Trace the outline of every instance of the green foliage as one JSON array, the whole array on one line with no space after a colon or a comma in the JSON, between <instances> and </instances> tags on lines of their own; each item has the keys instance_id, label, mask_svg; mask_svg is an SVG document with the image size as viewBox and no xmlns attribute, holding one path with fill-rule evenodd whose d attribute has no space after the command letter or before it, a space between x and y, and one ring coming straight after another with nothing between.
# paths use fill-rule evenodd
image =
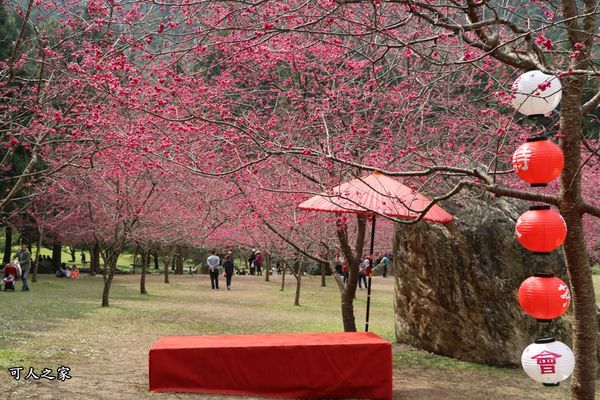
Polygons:
<instances>
[{"instance_id":1,"label":"green foliage","mask_svg":"<svg viewBox=\"0 0 600 400\"><path fill-rule=\"evenodd\" d=\"M15 42L18 38L21 20L17 14L3 3L0 6L0 60L3 61L12 56Z\"/></svg>"}]
</instances>

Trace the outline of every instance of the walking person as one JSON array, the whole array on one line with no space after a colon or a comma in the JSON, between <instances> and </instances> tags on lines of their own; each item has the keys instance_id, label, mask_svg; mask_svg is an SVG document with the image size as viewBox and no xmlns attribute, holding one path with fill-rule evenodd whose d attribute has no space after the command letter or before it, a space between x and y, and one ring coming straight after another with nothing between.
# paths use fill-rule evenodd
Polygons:
<instances>
[{"instance_id":1,"label":"walking person","mask_svg":"<svg viewBox=\"0 0 600 400\"><path fill-rule=\"evenodd\" d=\"M211 286L213 290L219 290L218 280L219 274L219 270L220 258L215 254L215 250L213 250L210 255L207 259L207 264L209 268L210 279L211 281Z\"/></svg>"},{"instance_id":2,"label":"walking person","mask_svg":"<svg viewBox=\"0 0 600 400\"><path fill-rule=\"evenodd\" d=\"M360 263L359 268L358 285L361 290L363 288L361 284L362 283L364 283L364 289L367 289L367 282L366 278L367 276L367 272L370 267L370 261L369 257L367 257Z\"/></svg>"},{"instance_id":3,"label":"walking person","mask_svg":"<svg viewBox=\"0 0 600 400\"><path fill-rule=\"evenodd\" d=\"M256 250L252 250L251 254L248 259L250 271L250 275L255 275L255 264L256 254Z\"/></svg>"},{"instance_id":4,"label":"walking person","mask_svg":"<svg viewBox=\"0 0 600 400\"><path fill-rule=\"evenodd\" d=\"M343 258L339 253L338 253L335 258L335 270L337 274L341 276L343 272L342 270Z\"/></svg>"},{"instance_id":5,"label":"walking person","mask_svg":"<svg viewBox=\"0 0 600 400\"><path fill-rule=\"evenodd\" d=\"M232 260L231 254L229 251L224 258L224 262L223 264L226 281L227 290L232 290L230 289L231 285L231 280L234 273L234 264Z\"/></svg>"},{"instance_id":6,"label":"walking person","mask_svg":"<svg viewBox=\"0 0 600 400\"><path fill-rule=\"evenodd\" d=\"M22 291L29 291L28 280L27 280L31 267L31 256L26 244L22 243L20 251L16 254L16 258L17 258L21 267L21 278L23 283L22 287Z\"/></svg>"},{"instance_id":7,"label":"walking person","mask_svg":"<svg viewBox=\"0 0 600 400\"><path fill-rule=\"evenodd\" d=\"M344 261L342 261L342 272L344 286L347 283L349 275L349 268L347 263L344 259Z\"/></svg>"},{"instance_id":8,"label":"walking person","mask_svg":"<svg viewBox=\"0 0 600 400\"><path fill-rule=\"evenodd\" d=\"M387 277L388 267L390 263L390 261L386 254L385 253L380 262L383 266L383 270L382 275L384 278Z\"/></svg>"},{"instance_id":9,"label":"walking person","mask_svg":"<svg viewBox=\"0 0 600 400\"><path fill-rule=\"evenodd\" d=\"M254 262L256 269L257 276L258 275L262 275L262 271L263 257L260 251L257 251L256 254Z\"/></svg>"}]
</instances>

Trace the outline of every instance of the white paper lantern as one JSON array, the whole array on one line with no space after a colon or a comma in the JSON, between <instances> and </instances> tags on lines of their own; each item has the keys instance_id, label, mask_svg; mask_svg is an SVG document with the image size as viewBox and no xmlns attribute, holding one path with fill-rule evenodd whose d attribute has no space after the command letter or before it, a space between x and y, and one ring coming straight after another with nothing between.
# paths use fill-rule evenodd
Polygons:
<instances>
[{"instance_id":1,"label":"white paper lantern","mask_svg":"<svg viewBox=\"0 0 600 400\"><path fill-rule=\"evenodd\" d=\"M556 386L562 381L568 378L572 373L574 368L575 362L573 353L569 347L563 343L552 338L545 338L537 340L523 351L521 361L523 368L529 377L541 383L545 386Z\"/></svg>"},{"instance_id":2,"label":"white paper lantern","mask_svg":"<svg viewBox=\"0 0 600 400\"><path fill-rule=\"evenodd\" d=\"M546 74L538 70L534 70L525 73L518 77L513 84L511 93L513 94L512 105L515 109L526 116L535 115L544 115L555 109L560 104L562 93L562 86L560 80L555 76Z\"/></svg>"}]
</instances>

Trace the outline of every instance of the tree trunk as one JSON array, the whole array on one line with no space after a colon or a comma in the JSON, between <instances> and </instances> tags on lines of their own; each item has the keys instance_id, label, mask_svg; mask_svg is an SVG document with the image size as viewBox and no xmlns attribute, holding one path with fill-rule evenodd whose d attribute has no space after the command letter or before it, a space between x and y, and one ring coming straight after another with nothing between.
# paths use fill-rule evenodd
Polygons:
<instances>
[{"instance_id":1,"label":"tree trunk","mask_svg":"<svg viewBox=\"0 0 600 400\"><path fill-rule=\"evenodd\" d=\"M595 296L591 271L589 267L590 262L583 230L582 217L579 207L582 203L580 167L582 143L581 139L582 117L581 113L582 95L582 88L585 78L570 76L561 77L563 84L560 119L560 131L563 135L560 144L564 154L565 163L561 177L560 190L560 212L567 224L567 236L564 243L565 259L570 282L573 308L573 348L575 356L575 367L571 382L571 399L576 400L586 400L595 398L595 385L597 362L597 346L598 324L596 318Z\"/></svg>"},{"instance_id":2,"label":"tree trunk","mask_svg":"<svg viewBox=\"0 0 600 400\"><path fill-rule=\"evenodd\" d=\"M172 264L172 262L174 254L174 250L169 252L171 253L164 259L164 283L170 283L169 280L169 268Z\"/></svg>"},{"instance_id":3,"label":"tree trunk","mask_svg":"<svg viewBox=\"0 0 600 400\"><path fill-rule=\"evenodd\" d=\"M572 325L573 331L573 348L575 356L575 367L571 382L573 400L594 399L597 361L597 343L598 327L596 317L595 295L584 236L581 215L575 211L567 211L561 206L561 213L567 224L568 230L567 237L564 244L565 256L570 283L574 316Z\"/></svg>"},{"instance_id":4,"label":"tree trunk","mask_svg":"<svg viewBox=\"0 0 600 400\"><path fill-rule=\"evenodd\" d=\"M159 269L159 263L158 254L156 252L152 253L152 254L154 262L154 269L157 270Z\"/></svg>"},{"instance_id":5,"label":"tree trunk","mask_svg":"<svg viewBox=\"0 0 600 400\"><path fill-rule=\"evenodd\" d=\"M70 246L69 245L69 250L71 257L70 263L71 262L73 263L76 262L76 249L74 247Z\"/></svg>"},{"instance_id":6,"label":"tree trunk","mask_svg":"<svg viewBox=\"0 0 600 400\"><path fill-rule=\"evenodd\" d=\"M90 259L90 276L94 276L99 272L99 268L100 262L99 264L100 254L100 246L99 244L96 240L91 250Z\"/></svg>"},{"instance_id":7,"label":"tree trunk","mask_svg":"<svg viewBox=\"0 0 600 400\"><path fill-rule=\"evenodd\" d=\"M140 253L143 253L143 250L141 249L139 244L136 244L135 251L133 258L133 261L132 274L135 274L136 266L139 265L139 261L138 257L141 257L142 259L142 264L143 262L143 255Z\"/></svg>"},{"instance_id":8,"label":"tree trunk","mask_svg":"<svg viewBox=\"0 0 600 400\"><path fill-rule=\"evenodd\" d=\"M3 260L3 265L10 263L12 255L11 253L12 251L12 227L7 225L5 228L5 244Z\"/></svg>"},{"instance_id":9,"label":"tree trunk","mask_svg":"<svg viewBox=\"0 0 600 400\"><path fill-rule=\"evenodd\" d=\"M56 242L53 244L52 251L52 263L53 269L54 271L58 270L61 265L62 261L62 246L60 242Z\"/></svg>"},{"instance_id":10,"label":"tree trunk","mask_svg":"<svg viewBox=\"0 0 600 400\"><path fill-rule=\"evenodd\" d=\"M300 298L301 282L304 271L304 261L303 263L301 258L300 260L297 277L296 278L297 281L294 305L296 306L300 306L300 301L299 303Z\"/></svg>"},{"instance_id":11,"label":"tree trunk","mask_svg":"<svg viewBox=\"0 0 600 400\"><path fill-rule=\"evenodd\" d=\"M147 294L145 283L146 283L146 273L149 266L149 260L150 256L148 251L143 249L142 248L141 254L142 264L142 268L140 282L140 293L143 294Z\"/></svg>"},{"instance_id":12,"label":"tree trunk","mask_svg":"<svg viewBox=\"0 0 600 400\"><path fill-rule=\"evenodd\" d=\"M181 275L183 275L183 247L180 245L178 245L177 248L176 268L176 274Z\"/></svg>"},{"instance_id":13,"label":"tree trunk","mask_svg":"<svg viewBox=\"0 0 600 400\"><path fill-rule=\"evenodd\" d=\"M285 277L287 266L287 264L284 264L282 269L282 273L281 286L280 291L284 291L285 283Z\"/></svg>"},{"instance_id":14,"label":"tree trunk","mask_svg":"<svg viewBox=\"0 0 600 400\"><path fill-rule=\"evenodd\" d=\"M104 285L102 297L102 307L109 307L109 294L110 290L116 270L118 257L120 253L120 250L113 250L108 252L103 270Z\"/></svg>"},{"instance_id":15,"label":"tree trunk","mask_svg":"<svg viewBox=\"0 0 600 400\"><path fill-rule=\"evenodd\" d=\"M330 271L341 293L343 292L345 286L340 275L336 272L335 266L331 265L333 264L328 263L326 266Z\"/></svg>"},{"instance_id":16,"label":"tree trunk","mask_svg":"<svg viewBox=\"0 0 600 400\"><path fill-rule=\"evenodd\" d=\"M326 267L325 263L321 262L320 264L321 272L321 287L326 287Z\"/></svg>"},{"instance_id":17,"label":"tree trunk","mask_svg":"<svg viewBox=\"0 0 600 400\"><path fill-rule=\"evenodd\" d=\"M270 254L266 254L265 257L265 281L268 282L269 280L270 271L271 265L271 259Z\"/></svg>"},{"instance_id":18,"label":"tree trunk","mask_svg":"<svg viewBox=\"0 0 600 400\"><path fill-rule=\"evenodd\" d=\"M348 280L341 294L341 308L343 324L345 332L357 332L353 308L353 301L355 297L358 280L358 273L365 241L367 219L365 215L358 214L357 217L357 231L355 247L353 251L349 244L347 226L342 219L338 220L336 232L343 252L349 267L349 275Z\"/></svg>"},{"instance_id":19,"label":"tree trunk","mask_svg":"<svg viewBox=\"0 0 600 400\"><path fill-rule=\"evenodd\" d=\"M38 272L38 269L41 258L41 249L43 242L43 228L38 225L38 239L36 242L36 252L35 261L32 265L32 275L31 282L36 283L34 282L38 282L37 276Z\"/></svg>"},{"instance_id":20,"label":"tree trunk","mask_svg":"<svg viewBox=\"0 0 600 400\"><path fill-rule=\"evenodd\" d=\"M353 301L356 295L356 291L358 280L359 263L354 263L349 266L349 276L341 296L341 307L344 330L346 332L355 332L357 331L353 307Z\"/></svg>"}]
</instances>

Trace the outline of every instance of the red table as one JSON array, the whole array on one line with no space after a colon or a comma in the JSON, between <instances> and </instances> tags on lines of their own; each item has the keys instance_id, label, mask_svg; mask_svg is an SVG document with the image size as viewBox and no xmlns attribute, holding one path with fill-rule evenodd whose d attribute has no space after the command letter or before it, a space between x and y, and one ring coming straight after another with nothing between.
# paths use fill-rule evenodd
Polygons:
<instances>
[{"instance_id":1,"label":"red table","mask_svg":"<svg viewBox=\"0 0 600 400\"><path fill-rule=\"evenodd\" d=\"M149 355L149 383L151 391L193 392L250 395L292 398L347 398L392 399L392 374L391 343L370 332L349 332L345 333L277 334L162 337L152 346Z\"/></svg>"}]
</instances>

